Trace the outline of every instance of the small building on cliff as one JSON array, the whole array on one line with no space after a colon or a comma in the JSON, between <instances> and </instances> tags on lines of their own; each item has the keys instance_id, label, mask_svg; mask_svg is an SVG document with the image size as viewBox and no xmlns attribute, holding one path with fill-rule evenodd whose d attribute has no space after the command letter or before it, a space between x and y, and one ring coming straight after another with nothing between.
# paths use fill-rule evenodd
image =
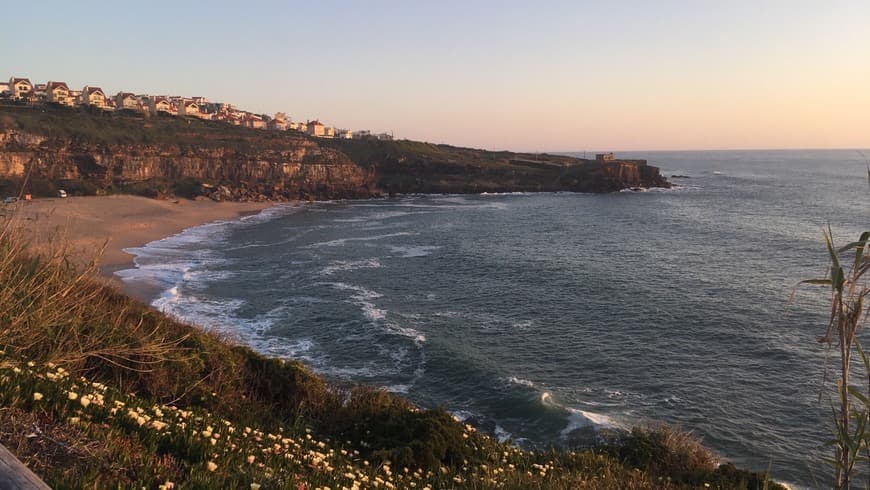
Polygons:
<instances>
[{"instance_id":1,"label":"small building on cliff","mask_svg":"<svg viewBox=\"0 0 870 490\"><path fill-rule=\"evenodd\" d=\"M604 153L596 154L595 159L598 161L611 161L615 160L615 156L613 152L606 152L608 153Z\"/></svg>"},{"instance_id":2,"label":"small building on cliff","mask_svg":"<svg viewBox=\"0 0 870 490\"><path fill-rule=\"evenodd\" d=\"M85 86L81 93L81 104L102 108L107 108L105 93L98 87Z\"/></svg>"},{"instance_id":3,"label":"small building on cliff","mask_svg":"<svg viewBox=\"0 0 870 490\"><path fill-rule=\"evenodd\" d=\"M135 94L131 93L123 92L119 92L115 97L116 109L139 110L141 109L141 105Z\"/></svg>"},{"instance_id":4,"label":"small building on cliff","mask_svg":"<svg viewBox=\"0 0 870 490\"><path fill-rule=\"evenodd\" d=\"M267 128L273 130L283 130L287 129L287 115L283 112L277 112L273 118L267 124Z\"/></svg>"},{"instance_id":5,"label":"small building on cliff","mask_svg":"<svg viewBox=\"0 0 870 490\"><path fill-rule=\"evenodd\" d=\"M183 99L178 102L178 116L184 116L201 117L201 114L199 106L197 103L190 99Z\"/></svg>"},{"instance_id":6,"label":"small building on cliff","mask_svg":"<svg viewBox=\"0 0 870 490\"><path fill-rule=\"evenodd\" d=\"M47 101L68 106L74 105L74 100L70 95L70 90L68 86L65 82L55 81L48 81L46 91Z\"/></svg>"},{"instance_id":7,"label":"small building on cliff","mask_svg":"<svg viewBox=\"0 0 870 490\"><path fill-rule=\"evenodd\" d=\"M33 86L28 78L22 78L12 77L9 81L9 90L13 98L19 99L20 98L27 98L33 90Z\"/></svg>"},{"instance_id":8,"label":"small building on cliff","mask_svg":"<svg viewBox=\"0 0 870 490\"><path fill-rule=\"evenodd\" d=\"M306 133L311 136L319 137L323 137L325 134L325 126L318 120L314 120L307 123Z\"/></svg>"},{"instance_id":9,"label":"small building on cliff","mask_svg":"<svg viewBox=\"0 0 870 490\"><path fill-rule=\"evenodd\" d=\"M176 114L173 112L173 108L169 100L164 96L155 96L150 98L149 105L149 109L151 113L155 115L161 112L171 114Z\"/></svg>"}]
</instances>

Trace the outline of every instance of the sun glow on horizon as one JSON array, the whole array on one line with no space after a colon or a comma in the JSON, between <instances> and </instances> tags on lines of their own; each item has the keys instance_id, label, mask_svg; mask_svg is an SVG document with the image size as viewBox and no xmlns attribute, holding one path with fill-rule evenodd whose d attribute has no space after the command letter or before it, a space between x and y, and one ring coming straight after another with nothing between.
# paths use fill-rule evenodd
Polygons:
<instances>
[{"instance_id":1,"label":"sun glow on horizon","mask_svg":"<svg viewBox=\"0 0 870 490\"><path fill-rule=\"evenodd\" d=\"M0 33L0 76L27 76L36 81L66 79L75 84L98 84L112 93L122 90L204 96L260 113L285 112L295 120L319 119L343 128L393 132L397 137L467 146L528 151L600 149L641 150L870 147L870 3L854 1L788 2L772 1L719 4L671 1L654 5L639 1L605 6L596 3L557 1L533 5L522 2L441 2L437 4L409 4L391 1L365 6L346 1L331 5L273 2L242 5L218 1L205 7L173 5L165 23L146 31L124 28L124 13L110 7L96 9L100 28L71 32L69 27L85 21L82 9L64 3L49 10L34 3L16 7L18 21ZM209 29L184 29L186 19L208 20ZM28 49L20 49L16 39L28 39Z\"/></svg>"}]
</instances>

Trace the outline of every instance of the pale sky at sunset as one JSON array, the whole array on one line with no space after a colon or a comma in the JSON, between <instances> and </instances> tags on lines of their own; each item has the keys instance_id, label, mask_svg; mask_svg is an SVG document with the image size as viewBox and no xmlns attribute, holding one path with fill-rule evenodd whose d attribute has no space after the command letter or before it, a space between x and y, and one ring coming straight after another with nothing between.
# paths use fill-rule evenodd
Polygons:
<instances>
[{"instance_id":1,"label":"pale sky at sunset","mask_svg":"<svg viewBox=\"0 0 870 490\"><path fill-rule=\"evenodd\" d=\"M486 148L538 151L795 148L870 148L870 1L639 1L633 2L533 1L245 1L176 2L21 2L4 6L0 43L0 77L27 76L35 83L64 79L75 89L90 83L112 94L119 91L205 97L257 112L285 111L296 121L316 118L340 128L393 131L398 137Z\"/></svg>"}]
</instances>

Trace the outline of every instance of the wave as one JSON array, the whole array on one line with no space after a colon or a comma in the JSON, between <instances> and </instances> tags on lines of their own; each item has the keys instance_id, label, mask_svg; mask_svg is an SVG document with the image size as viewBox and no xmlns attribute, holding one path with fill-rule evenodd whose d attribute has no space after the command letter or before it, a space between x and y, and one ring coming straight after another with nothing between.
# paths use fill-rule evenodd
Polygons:
<instances>
[{"instance_id":1,"label":"wave","mask_svg":"<svg viewBox=\"0 0 870 490\"><path fill-rule=\"evenodd\" d=\"M343 246L351 242L356 242L375 241L393 237L417 235L419 233L407 232L398 232L389 234L377 235L366 237L353 237L336 239L324 242L314 243L306 246L306 248L333 247Z\"/></svg>"},{"instance_id":2,"label":"wave","mask_svg":"<svg viewBox=\"0 0 870 490\"><path fill-rule=\"evenodd\" d=\"M532 381L525 379L512 376L505 379L508 383L512 384L526 387L531 388L535 388L536 384Z\"/></svg>"},{"instance_id":3,"label":"wave","mask_svg":"<svg viewBox=\"0 0 870 490\"><path fill-rule=\"evenodd\" d=\"M623 427L608 416L603 414L586 411L566 406L555 401L549 392L543 392L540 397L540 401L541 405L548 409L554 410L563 413L567 418L567 424L560 433L561 438L566 438L579 429L590 428L598 429L603 428L621 429Z\"/></svg>"},{"instance_id":4,"label":"wave","mask_svg":"<svg viewBox=\"0 0 870 490\"><path fill-rule=\"evenodd\" d=\"M427 256L432 254L433 252L442 248L441 246L427 245L387 245L391 252L398 254L402 258L414 258Z\"/></svg>"},{"instance_id":5,"label":"wave","mask_svg":"<svg viewBox=\"0 0 870 490\"><path fill-rule=\"evenodd\" d=\"M383 326L384 330L390 333L408 338L412 340L419 346L426 342L426 335L410 327L400 325L394 322L387 321L388 310L378 307L373 301L384 296L376 291L369 290L363 287L341 282L326 282L317 284L322 285L326 285L339 290L351 291L350 302L359 306L363 315L369 322Z\"/></svg>"},{"instance_id":6,"label":"wave","mask_svg":"<svg viewBox=\"0 0 870 490\"><path fill-rule=\"evenodd\" d=\"M514 191L516 192L484 192L479 194L479 196L484 196L488 197L495 196L495 197L502 196L528 196L533 194L529 192Z\"/></svg>"},{"instance_id":7,"label":"wave","mask_svg":"<svg viewBox=\"0 0 870 490\"><path fill-rule=\"evenodd\" d=\"M319 274L323 276L329 276L339 272L343 272L364 269L372 269L381 268L382 266L380 262L377 258L370 258L368 259L343 261L341 260L329 262L331 263L320 270Z\"/></svg>"}]
</instances>

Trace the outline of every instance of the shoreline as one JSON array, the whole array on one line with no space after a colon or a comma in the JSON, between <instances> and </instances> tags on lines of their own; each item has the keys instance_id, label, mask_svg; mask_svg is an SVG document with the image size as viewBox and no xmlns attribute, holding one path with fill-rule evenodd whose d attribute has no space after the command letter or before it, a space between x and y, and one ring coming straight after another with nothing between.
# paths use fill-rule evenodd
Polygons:
<instances>
[{"instance_id":1,"label":"shoreline","mask_svg":"<svg viewBox=\"0 0 870 490\"><path fill-rule=\"evenodd\" d=\"M159 200L129 195L113 195L46 199L38 199L28 202L20 202L11 213L14 227L19 228L35 250L45 251L61 247L69 250L77 265L84 266L96 259L96 270L100 277L132 297L149 304L159 292L131 286L118 278L114 272L135 267L134 260L135 256L124 251L177 234L187 229L216 221L234 219L254 214L277 204L273 202L220 202L179 199L173 200Z\"/></svg>"}]
</instances>

